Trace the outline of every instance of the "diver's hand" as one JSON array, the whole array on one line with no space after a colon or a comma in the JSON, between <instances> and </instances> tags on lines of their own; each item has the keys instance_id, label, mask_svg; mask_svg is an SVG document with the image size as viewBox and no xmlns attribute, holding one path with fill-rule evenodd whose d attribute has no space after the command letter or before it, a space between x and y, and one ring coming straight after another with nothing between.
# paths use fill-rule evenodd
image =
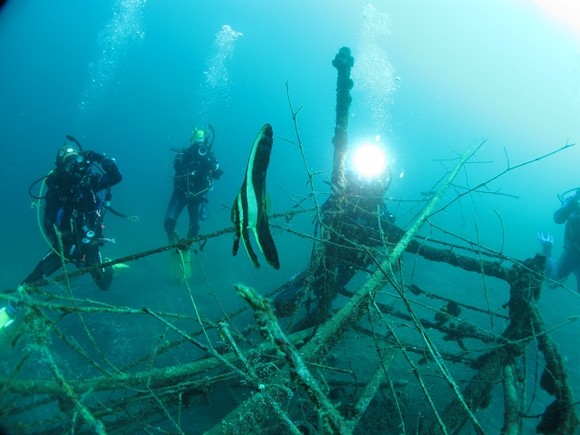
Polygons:
<instances>
[{"instance_id":1,"label":"diver's hand","mask_svg":"<svg viewBox=\"0 0 580 435\"><path fill-rule=\"evenodd\" d=\"M543 232L538 232L537 235L538 239L540 242L542 246L542 251L545 256L550 256L554 241L554 236L549 233L544 234Z\"/></svg>"},{"instance_id":2,"label":"diver's hand","mask_svg":"<svg viewBox=\"0 0 580 435\"><path fill-rule=\"evenodd\" d=\"M101 154L91 150L87 151L83 153L84 158L88 160L88 161L92 161L97 163L101 163L105 160L105 156Z\"/></svg>"},{"instance_id":3,"label":"diver's hand","mask_svg":"<svg viewBox=\"0 0 580 435\"><path fill-rule=\"evenodd\" d=\"M222 176L224 171L221 168L214 171L212 171L212 177L216 180L217 180Z\"/></svg>"}]
</instances>

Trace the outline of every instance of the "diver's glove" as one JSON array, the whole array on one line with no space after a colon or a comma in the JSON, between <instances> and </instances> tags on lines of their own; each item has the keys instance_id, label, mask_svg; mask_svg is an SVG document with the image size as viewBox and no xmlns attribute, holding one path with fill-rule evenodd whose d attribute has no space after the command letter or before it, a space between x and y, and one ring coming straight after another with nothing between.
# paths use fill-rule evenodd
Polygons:
<instances>
[{"instance_id":1,"label":"diver's glove","mask_svg":"<svg viewBox=\"0 0 580 435\"><path fill-rule=\"evenodd\" d=\"M0 309L0 331L8 326L13 323L15 315L16 315L16 310L9 302L8 305Z\"/></svg>"},{"instance_id":2,"label":"diver's glove","mask_svg":"<svg viewBox=\"0 0 580 435\"><path fill-rule=\"evenodd\" d=\"M215 180L217 180L222 176L224 171L220 168L219 168L212 172L212 175Z\"/></svg>"},{"instance_id":3,"label":"diver's glove","mask_svg":"<svg viewBox=\"0 0 580 435\"><path fill-rule=\"evenodd\" d=\"M538 232L537 235L539 241L542 247L542 251L544 256L549 257L551 254L552 249L554 242L554 236L549 233L544 234L543 232Z\"/></svg>"},{"instance_id":4,"label":"diver's glove","mask_svg":"<svg viewBox=\"0 0 580 435\"><path fill-rule=\"evenodd\" d=\"M102 163L105 159L104 155L91 150L89 150L85 152L84 151L83 155L86 160L91 161L98 163Z\"/></svg>"}]
</instances>

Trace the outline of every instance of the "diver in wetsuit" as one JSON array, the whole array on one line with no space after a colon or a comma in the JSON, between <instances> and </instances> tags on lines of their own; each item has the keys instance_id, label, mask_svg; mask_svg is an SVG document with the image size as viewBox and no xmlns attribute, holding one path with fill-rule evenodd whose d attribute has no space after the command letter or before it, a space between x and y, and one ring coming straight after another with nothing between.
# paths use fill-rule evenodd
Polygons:
<instances>
[{"instance_id":1,"label":"diver in wetsuit","mask_svg":"<svg viewBox=\"0 0 580 435\"><path fill-rule=\"evenodd\" d=\"M552 249L554 240L551 234L538 233L538 237L543 247L543 254L547 257L546 276L555 281L562 281L572 273L576 276L577 285L577 289L580 293L580 189L576 189L573 193L565 198L562 202L561 207L554 212L553 218L556 224L565 224L564 241L564 247L561 255L557 260L552 257Z\"/></svg>"},{"instance_id":2,"label":"diver in wetsuit","mask_svg":"<svg viewBox=\"0 0 580 435\"><path fill-rule=\"evenodd\" d=\"M73 139L75 143L66 143L58 150L54 169L44 179L47 190L43 198L45 203L43 225L43 230L51 246L50 250L21 284L30 284L49 276L62 267L63 262L71 262L78 267L88 267L95 266L103 262L100 249L106 240L103 234L103 217L106 210L105 196L110 196L110 188L122 181L122 176L114 160L94 151L81 151L80 144L68 135L67 139ZM97 286L106 291L112 283L113 273L112 267L102 268L95 267L90 273ZM11 322L17 311L17 307L10 303L0 310L0 329Z\"/></svg>"},{"instance_id":3,"label":"diver in wetsuit","mask_svg":"<svg viewBox=\"0 0 580 435\"><path fill-rule=\"evenodd\" d=\"M210 139L210 133L202 129L194 128L190 146L179 151L174 160L175 175L173 181L173 191L168 204L165 216L164 226L170 245L180 240L175 230L178 217L186 205L189 216L189 226L187 238L195 237L200 230L199 221L207 220L207 211L208 193L213 187L213 181L219 179L224 172L219 167L219 162L211 151L213 139L213 132Z\"/></svg>"}]
</instances>

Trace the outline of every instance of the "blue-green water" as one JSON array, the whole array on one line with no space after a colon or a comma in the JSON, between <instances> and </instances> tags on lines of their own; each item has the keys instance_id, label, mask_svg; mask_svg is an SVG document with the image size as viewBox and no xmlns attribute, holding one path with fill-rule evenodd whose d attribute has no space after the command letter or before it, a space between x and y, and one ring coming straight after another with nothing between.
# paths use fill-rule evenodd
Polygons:
<instances>
[{"instance_id":1,"label":"blue-green water","mask_svg":"<svg viewBox=\"0 0 580 435\"><path fill-rule=\"evenodd\" d=\"M336 72L330 63L341 46L349 46L355 59L353 98L349 128L350 143L380 134L390 153L395 178L388 195L400 200L417 199L433 188L460 153L478 136L488 140L456 184L457 192L491 178L509 168L580 139L580 33L556 6L497 0L462 2L382 1L370 6L366 1L224 1L71 1L9 0L0 10L0 122L1 198L0 289L14 289L46 251L27 190L29 185L52 169L54 157L66 134L74 135L88 149L98 150L116 158L125 180L114 189L114 206L125 213L140 215L137 225L108 216L106 234L118 242L103 249L112 259L165 245L162 219L171 190L171 148L186 146L193 127L211 123L216 129L215 153L225 172L210 194L209 220L202 224L202 234L230 226L230 206L239 188L253 136L266 121L272 124L276 138L267 179L272 212L286 210L310 191L302 158L297 147L286 92L287 83L295 110L301 108L298 119L302 143L319 192L328 192L332 161ZM526 258L538 251L536 231L554 232L558 252L564 230L552 222L551 214L559 204L555 194L580 185L578 176L579 148L575 147L508 173L436 217L436 224L513 257ZM279 273L264 267L257 272L243 255L233 258L228 235L208 245L201 258L207 277L226 309L240 305L231 284L241 280L265 292L286 280L307 265L310 243L275 231L282 267ZM80 287L81 296L120 305L143 306L171 310L188 298L166 284L167 259L147 258L131 266L104 295L88 281ZM559 289L547 292L540 305L548 323L556 325L579 312L580 300L576 292ZM567 359L579 358L573 341L580 331L572 322L554 333ZM391 202L402 226L413 218L407 206ZM203 305L210 315L218 312L211 297L200 291ZM580 384L580 373L573 363L569 368L575 386ZM297 223L297 230L309 232L309 219ZM493 305L500 306L508 297L499 292ZM461 282L448 295L463 295ZM186 217L183 213L179 227L183 234Z\"/></svg>"}]
</instances>

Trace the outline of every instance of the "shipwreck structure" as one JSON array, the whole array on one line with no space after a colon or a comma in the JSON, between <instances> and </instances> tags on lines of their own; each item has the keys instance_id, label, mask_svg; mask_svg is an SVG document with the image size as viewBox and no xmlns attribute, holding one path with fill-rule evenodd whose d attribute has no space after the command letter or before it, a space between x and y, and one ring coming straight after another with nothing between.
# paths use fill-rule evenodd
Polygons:
<instances>
[{"instance_id":1,"label":"shipwreck structure","mask_svg":"<svg viewBox=\"0 0 580 435\"><path fill-rule=\"evenodd\" d=\"M4 345L0 376L0 426L11 433L208 433L212 434L265 433L501 433L520 434L534 428L540 433L574 434L579 424L564 362L538 310L546 258L541 256L519 261L469 242L453 244L420 237L419 230L436 211L455 177L483 142L475 142L455 164L408 228L400 228L371 202L350 194L345 173L352 80L350 74L354 61L348 48L340 49L332 63L338 72L332 190L326 202L312 194L312 206L281 212L270 218L288 222L303 212L313 216L316 228L311 261L306 271L299 271L305 289L295 309L303 313L302 302L317 300L317 320L298 329L277 317L270 300L293 281L264 295L242 283L234 284L238 294L248 304L215 320L208 319L185 280L190 300L187 312L109 305L75 297L70 283L88 271L66 273L47 282L1 295L2 300L19 300L25 321L15 323L4 337L13 347ZM404 269L433 263L454 271L503 282L506 301L500 313L487 306L475 306L404 280ZM137 332L137 325L156 324L162 331L151 346L131 340L123 357L108 351L112 337L102 338L97 325L115 320L126 323ZM227 229L108 263L125 263L230 235L233 229ZM44 285L60 286L62 292L44 292ZM353 209L363 219L351 219ZM291 109L297 131L297 112Z\"/></svg>"}]
</instances>

